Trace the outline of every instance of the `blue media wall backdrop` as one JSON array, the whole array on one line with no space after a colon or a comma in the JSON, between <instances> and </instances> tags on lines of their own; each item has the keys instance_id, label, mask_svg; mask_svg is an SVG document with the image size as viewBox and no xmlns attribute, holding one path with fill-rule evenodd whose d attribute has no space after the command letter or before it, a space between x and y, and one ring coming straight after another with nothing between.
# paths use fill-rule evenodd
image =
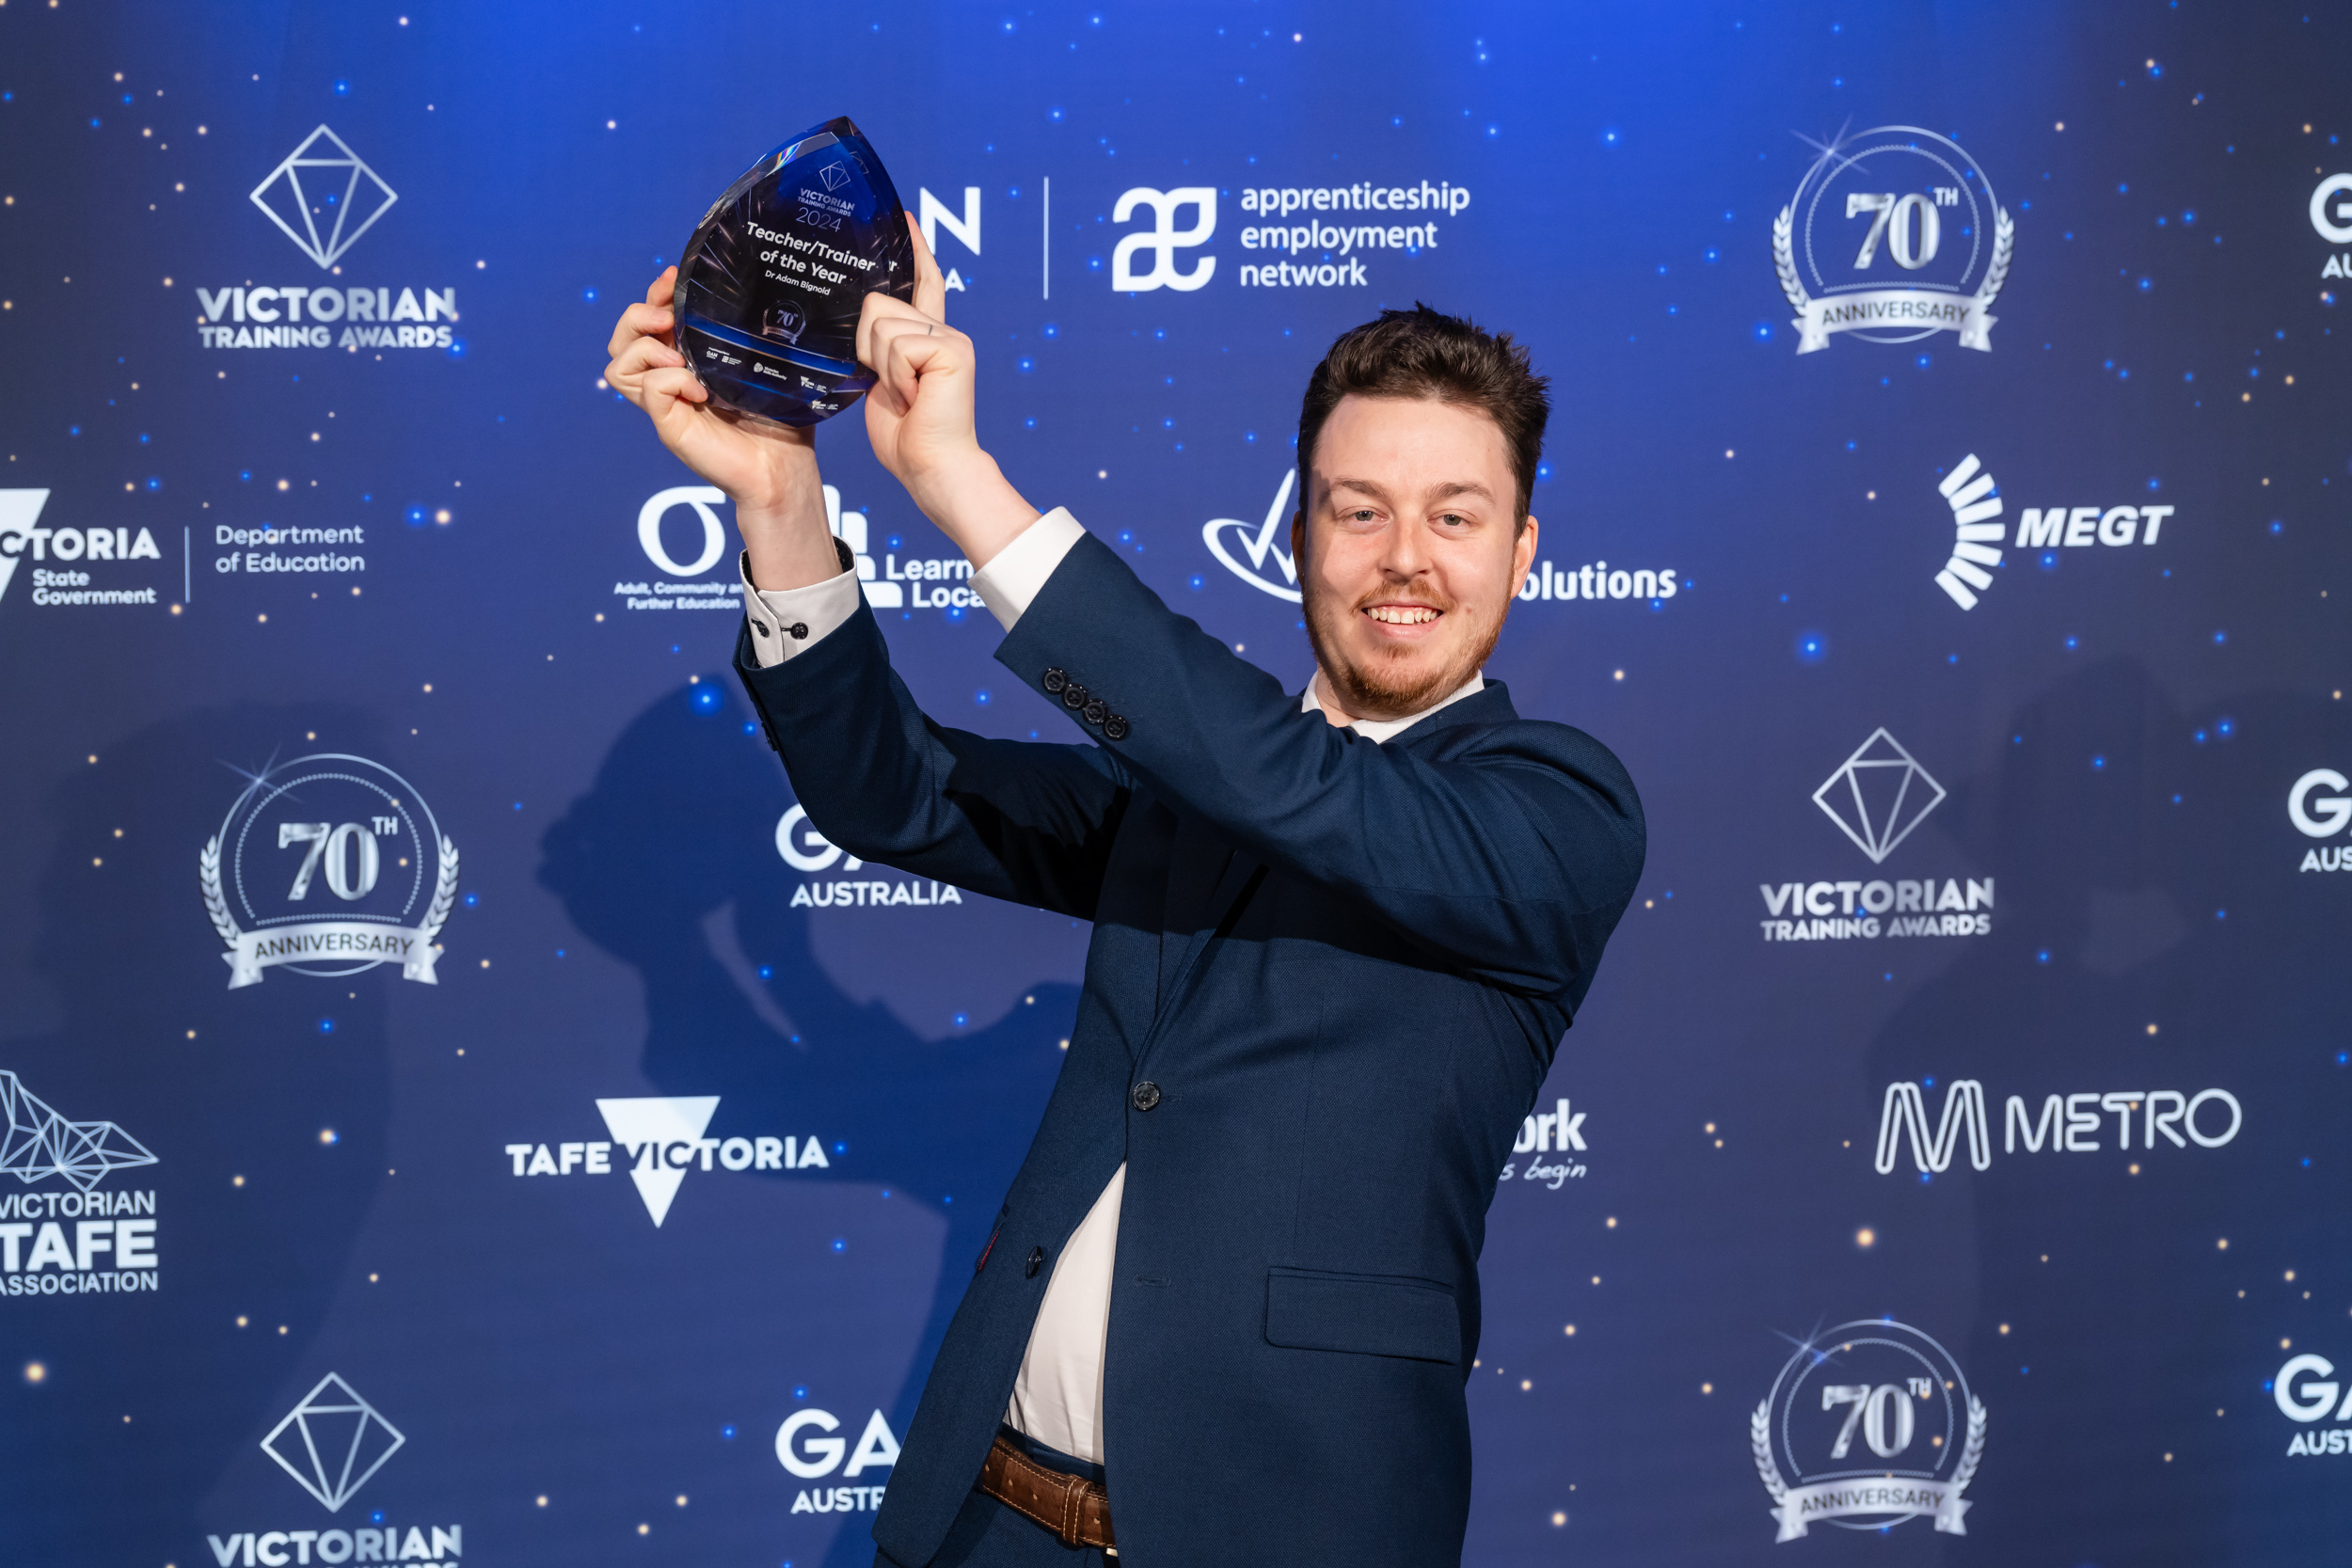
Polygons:
<instances>
[{"instance_id":1,"label":"blue media wall backdrop","mask_svg":"<svg viewBox=\"0 0 2352 1568\"><path fill-rule=\"evenodd\" d=\"M1650 869L1495 1195L1474 1412L1473 1563L2306 1564L2340 1560L2352 1525L2352 1039L2342 1012L2352 897L2346 296L2352 267L2352 14L2340 5L1047 6L119 6L16 0L0 12L0 335L10 369L0 478L0 1560L35 1565L858 1563L925 1370L1057 1069L1087 934L1070 923L843 858L802 816L726 666L737 625L727 515L599 380L610 325L755 156L834 113L859 119L951 273L949 314L981 344L983 436L1029 497L1069 506L1185 614L1293 682L1310 673L1286 550L1298 391L1339 329L1417 298L1519 334L1555 383L1537 574L1492 661L1523 712L1585 727L1626 759L1650 812ZM855 416L824 426L818 451L905 678L943 722L1066 740L1070 725L1004 673L953 551L871 461Z\"/></svg>"}]
</instances>

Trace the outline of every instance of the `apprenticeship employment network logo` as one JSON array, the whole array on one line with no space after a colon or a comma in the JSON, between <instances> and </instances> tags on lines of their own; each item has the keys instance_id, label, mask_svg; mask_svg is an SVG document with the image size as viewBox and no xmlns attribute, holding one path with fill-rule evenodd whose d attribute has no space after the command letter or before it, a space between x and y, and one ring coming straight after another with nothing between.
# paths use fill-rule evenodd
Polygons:
<instances>
[{"instance_id":1,"label":"apprenticeship employment network logo","mask_svg":"<svg viewBox=\"0 0 2352 1568\"><path fill-rule=\"evenodd\" d=\"M339 1512L405 1442L405 1436L338 1375L329 1371L262 1441L261 1448L330 1513Z\"/></svg>"},{"instance_id":2,"label":"apprenticeship employment network logo","mask_svg":"<svg viewBox=\"0 0 2352 1568\"><path fill-rule=\"evenodd\" d=\"M322 124L258 184L248 198L322 270L329 269L398 199L397 193L326 125Z\"/></svg>"}]
</instances>

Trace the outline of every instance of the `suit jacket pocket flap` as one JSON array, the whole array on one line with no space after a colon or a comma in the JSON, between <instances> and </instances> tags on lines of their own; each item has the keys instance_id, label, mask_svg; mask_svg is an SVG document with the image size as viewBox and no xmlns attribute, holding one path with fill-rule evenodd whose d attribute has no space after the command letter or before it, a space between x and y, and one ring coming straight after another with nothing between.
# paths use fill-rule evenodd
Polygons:
<instances>
[{"instance_id":1,"label":"suit jacket pocket flap","mask_svg":"<svg viewBox=\"0 0 2352 1568\"><path fill-rule=\"evenodd\" d=\"M1266 1329L1267 1342L1279 1347L1359 1353L1457 1364L1460 1353L1460 1324L1454 1294L1443 1286L1412 1277L1342 1274L1279 1268L1269 1270Z\"/></svg>"}]
</instances>

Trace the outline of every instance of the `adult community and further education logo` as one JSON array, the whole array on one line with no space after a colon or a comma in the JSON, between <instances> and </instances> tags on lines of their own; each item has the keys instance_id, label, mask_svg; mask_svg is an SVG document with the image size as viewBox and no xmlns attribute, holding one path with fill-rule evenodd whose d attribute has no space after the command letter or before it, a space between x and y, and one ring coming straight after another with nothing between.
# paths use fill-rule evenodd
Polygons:
<instances>
[{"instance_id":1,"label":"adult community and further education logo","mask_svg":"<svg viewBox=\"0 0 2352 1568\"><path fill-rule=\"evenodd\" d=\"M158 1164L156 1157L115 1122L104 1120L77 1121L63 1116L27 1090L16 1073L0 1069L0 1177L13 1177L27 1190L56 1180L64 1190L0 1192L0 1296L80 1295L154 1291L158 1288L155 1191L101 1190L102 1182L118 1171Z\"/></svg>"},{"instance_id":2,"label":"adult community and further education logo","mask_svg":"<svg viewBox=\"0 0 2352 1568\"><path fill-rule=\"evenodd\" d=\"M253 775L199 856L199 880L207 912L228 949L231 990L259 983L271 966L313 976L345 976L383 963L399 963L404 979L436 984L437 939L457 899L458 853L417 791L401 776L373 760L338 752L297 758Z\"/></svg>"},{"instance_id":3,"label":"adult community and further education logo","mask_svg":"<svg viewBox=\"0 0 2352 1568\"><path fill-rule=\"evenodd\" d=\"M214 289L197 287L199 341L210 349L342 349L355 355L365 349L452 349L457 312L454 287L371 285L342 279L342 259L400 198L389 183L326 124L319 125L249 192L249 199L297 249L333 281L257 285L248 280Z\"/></svg>"},{"instance_id":4,"label":"adult community and further education logo","mask_svg":"<svg viewBox=\"0 0 2352 1568\"><path fill-rule=\"evenodd\" d=\"M2013 251L2014 226L1974 160L1951 139L1922 129L1896 124L1818 144L1820 154L1773 224L1772 249L1779 281L1796 314L1800 355L1828 348L1832 334L1850 333L1866 341L1904 344L1948 329L1963 347L1990 351L1991 307L2006 280Z\"/></svg>"},{"instance_id":5,"label":"adult community and further education logo","mask_svg":"<svg viewBox=\"0 0 2352 1568\"><path fill-rule=\"evenodd\" d=\"M1758 884L1769 914L1761 923L1764 940L1773 942L1906 936L1963 936L1990 934L1994 879L1847 879ZM1874 865L1883 863L1947 797L1945 789L1883 726L1880 726L1815 790L1812 800Z\"/></svg>"},{"instance_id":6,"label":"adult community and further education logo","mask_svg":"<svg viewBox=\"0 0 2352 1568\"><path fill-rule=\"evenodd\" d=\"M1932 1337L1890 1318L1847 1323L1801 1341L1751 1418L1752 1454L1784 1543L1804 1537L1817 1522L1852 1530L1878 1530L1918 1518L1931 1518L1938 1533L1966 1534L1963 1517L1973 1503L1963 1497L1982 1460L1987 1421L1985 1406L1974 1396L1954 1358Z\"/></svg>"}]
</instances>

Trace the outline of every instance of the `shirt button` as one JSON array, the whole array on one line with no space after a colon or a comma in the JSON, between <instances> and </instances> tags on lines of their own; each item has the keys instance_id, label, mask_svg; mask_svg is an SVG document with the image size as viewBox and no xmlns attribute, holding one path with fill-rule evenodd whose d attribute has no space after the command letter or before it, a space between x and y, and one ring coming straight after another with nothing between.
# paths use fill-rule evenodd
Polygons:
<instances>
[{"instance_id":1,"label":"shirt button","mask_svg":"<svg viewBox=\"0 0 2352 1568\"><path fill-rule=\"evenodd\" d=\"M809 634L809 630L805 623L796 623L787 628L788 635L796 641L805 640Z\"/></svg>"},{"instance_id":2,"label":"shirt button","mask_svg":"<svg viewBox=\"0 0 2352 1568\"><path fill-rule=\"evenodd\" d=\"M1161 1101L1161 1089L1154 1082L1147 1080L1136 1084L1132 1094L1132 1101L1137 1112L1149 1112Z\"/></svg>"}]
</instances>

